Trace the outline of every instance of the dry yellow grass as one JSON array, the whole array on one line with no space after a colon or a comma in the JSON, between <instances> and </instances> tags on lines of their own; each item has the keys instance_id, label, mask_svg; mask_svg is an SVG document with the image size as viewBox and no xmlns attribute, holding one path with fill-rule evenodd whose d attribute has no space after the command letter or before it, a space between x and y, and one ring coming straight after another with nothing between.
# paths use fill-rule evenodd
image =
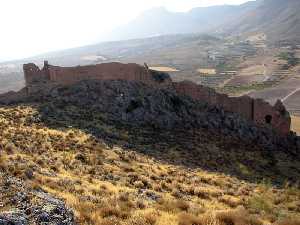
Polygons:
<instances>
[{"instance_id":1,"label":"dry yellow grass","mask_svg":"<svg viewBox=\"0 0 300 225\"><path fill-rule=\"evenodd\" d=\"M149 68L156 71L165 72L177 72L180 71L175 68L161 66L153 67L155 66Z\"/></svg>"},{"instance_id":2,"label":"dry yellow grass","mask_svg":"<svg viewBox=\"0 0 300 225\"><path fill-rule=\"evenodd\" d=\"M291 117L292 121L292 130L295 131L299 136L300 134L300 117L296 116L293 116Z\"/></svg>"}]
</instances>

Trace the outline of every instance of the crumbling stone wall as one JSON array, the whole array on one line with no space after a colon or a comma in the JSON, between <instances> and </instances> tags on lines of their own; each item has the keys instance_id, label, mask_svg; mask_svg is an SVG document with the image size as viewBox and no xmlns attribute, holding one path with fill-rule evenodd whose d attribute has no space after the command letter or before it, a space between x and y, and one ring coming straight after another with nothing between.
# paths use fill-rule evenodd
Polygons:
<instances>
[{"instance_id":1,"label":"crumbling stone wall","mask_svg":"<svg viewBox=\"0 0 300 225\"><path fill-rule=\"evenodd\" d=\"M72 85L79 81L84 80L96 79L97 80L117 80L140 81L148 85L160 88L173 88L178 94L190 96L193 99L205 102L209 104L224 108L227 111L238 113L247 119L252 121L260 126L267 126L271 127L284 135L289 133L291 124L290 116L281 102L277 102L275 106L272 106L268 103L259 99L253 99L247 96L237 97L230 97L224 94L219 94L213 89L195 84L195 83L187 81L177 83L173 83L167 74L149 70L148 66L142 66L134 64L108 63L88 66L66 67L61 67L49 65L47 61L41 70L34 64L24 64L24 72L27 88L27 92L38 87L37 83L55 83L65 85Z\"/></svg>"},{"instance_id":2,"label":"crumbling stone wall","mask_svg":"<svg viewBox=\"0 0 300 225\"><path fill-rule=\"evenodd\" d=\"M23 65L23 67L25 82L26 86L27 86L38 83L45 82L49 81L50 78L49 77L48 64L46 60L44 66L44 67L41 71L39 67L32 63L26 64Z\"/></svg>"},{"instance_id":3,"label":"crumbling stone wall","mask_svg":"<svg viewBox=\"0 0 300 225\"><path fill-rule=\"evenodd\" d=\"M230 97L226 95L217 93L217 92L210 88L201 86L189 81L183 81L185 82L174 83L174 87L178 94L186 95L192 97L193 99L206 102L211 105L215 105L223 108L228 111L237 113L241 115L245 118L252 121L256 124L260 126L268 126L276 130L280 133L284 135L290 132L291 123L291 119L289 114L280 100L273 106L266 102L261 99L253 99L248 96L236 97Z\"/></svg>"},{"instance_id":4,"label":"crumbling stone wall","mask_svg":"<svg viewBox=\"0 0 300 225\"><path fill-rule=\"evenodd\" d=\"M214 89L207 87L201 86L189 81L184 81L182 82L174 83L175 90L180 94L189 96L196 100L207 102L211 105L215 105L223 108L228 111L235 112L250 120L253 118L252 113L251 106L252 100L249 96L244 96L237 98L231 98L224 94L217 93Z\"/></svg>"},{"instance_id":5,"label":"crumbling stone wall","mask_svg":"<svg viewBox=\"0 0 300 225\"><path fill-rule=\"evenodd\" d=\"M98 80L129 80L140 81L149 85L158 87L163 86L170 86L172 82L169 76L166 75L166 74L150 70L146 67L141 66L137 64L129 63L131 64L124 64L115 62L113 63L106 63L94 65L85 66L69 67L62 67L49 65L47 61L46 61L42 70L39 69L36 65L31 63L24 65L24 73L27 87L28 86L37 82L51 82L60 84L65 85L71 85L79 81L84 80L89 80L93 79Z\"/></svg>"},{"instance_id":6,"label":"crumbling stone wall","mask_svg":"<svg viewBox=\"0 0 300 225\"><path fill-rule=\"evenodd\" d=\"M255 99L257 100L253 100L253 108L254 112L253 117L253 122L254 120L256 124L267 125L265 126L270 126L277 130L281 133L283 134L287 134L290 130L291 124L291 119L289 113L288 113L280 100L278 100L276 104L273 106L266 102L261 99Z\"/></svg>"}]
</instances>

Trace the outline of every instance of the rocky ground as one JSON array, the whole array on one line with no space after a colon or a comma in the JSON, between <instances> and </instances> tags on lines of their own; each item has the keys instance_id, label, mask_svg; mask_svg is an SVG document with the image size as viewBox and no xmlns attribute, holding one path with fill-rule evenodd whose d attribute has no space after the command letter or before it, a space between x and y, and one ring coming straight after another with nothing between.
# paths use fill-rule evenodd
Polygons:
<instances>
[{"instance_id":1,"label":"rocky ground","mask_svg":"<svg viewBox=\"0 0 300 225\"><path fill-rule=\"evenodd\" d=\"M0 187L1 210L0 215L0 225L29 225L33 224L66 225L76 225L73 211L67 207L63 201L56 198L40 189L33 189L33 187L28 185L23 181L9 174L1 172ZM24 175L31 180L34 176L32 171L29 169L24 172Z\"/></svg>"}]
</instances>

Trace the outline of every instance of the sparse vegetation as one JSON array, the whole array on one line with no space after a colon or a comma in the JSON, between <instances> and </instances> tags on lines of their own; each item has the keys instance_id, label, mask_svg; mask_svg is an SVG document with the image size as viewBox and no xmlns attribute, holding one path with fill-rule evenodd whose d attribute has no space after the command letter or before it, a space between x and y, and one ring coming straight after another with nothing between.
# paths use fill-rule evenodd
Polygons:
<instances>
[{"instance_id":1,"label":"sparse vegetation","mask_svg":"<svg viewBox=\"0 0 300 225\"><path fill-rule=\"evenodd\" d=\"M238 165L234 165L234 161L252 160L251 165L266 166L268 159L259 154L252 148L248 152L247 147L237 145L233 151L226 148L226 154L221 149L221 145L226 145L225 140L203 133L179 133L167 131L157 131L146 128L142 130L110 124L103 121L101 115L93 115L88 122L83 114L71 125L67 118L57 121L53 118L41 121L38 106L15 106L0 108L1 170L20 178L36 189L42 189L65 200L67 205L74 209L79 224L159 225L232 225L259 225L269 223L295 225L300 212L300 189L293 184L274 188L272 182L254 182L259 176L263 177L271 171L256 170L257 176L240 174ZM86 128L92 124L111 138L107 139L92 135ZM275 173L271 175L276 181L285 180ZM68 109L70 113L77 113L78 109ZM201 137L202 142L192 141L197 137ZM249 166L244 162L245 167L250 171ZM185 146L190 146L191 150L187 150ZM222 163L216 164L219 159ZM86 129L80 129L81 125ZM202 169L206 164L206 170ZM214 168L218 169L210 173ZM187 145L183 144L185 139Z\"/></svg>"},{"instance_id":2,"label":"sparse vegetation","mask_svg":"<svg viewBox=\"0 0 300 225\"><path fill-rule=\"evenodd\" d=\"M284 68L284 69L288 69L297 65L298 63L299 65L299 59L295 57L295 53L293 52L283 52L278 55L278 57L279 59L284 60L288 63L287 64Z\"/></svg>"},{"instance_id":3,"label":"sparse vegetation","mask_svg":"<svg viewBox=\"0 0 300 225\"><path fill-rule=\"evenodd\" d=\"M268 81L266 82L258 83L254 83L246 85L242 85L230 86L229 85L218 89L219 92L229 94L235 94L244 93L248 91L256 91L263 90L267 88L270 88L276 85L278 83L274 81Z\"/></svg>"}]
</instances>

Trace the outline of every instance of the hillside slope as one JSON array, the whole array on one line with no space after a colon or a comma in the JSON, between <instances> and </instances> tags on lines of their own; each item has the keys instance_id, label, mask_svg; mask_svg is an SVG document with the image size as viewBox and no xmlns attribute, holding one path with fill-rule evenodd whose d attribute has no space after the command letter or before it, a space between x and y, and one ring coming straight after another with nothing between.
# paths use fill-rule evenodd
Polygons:
<instances>
[{"instance_id":1,"label":"hillside slope","mask_svg":"<svg viewBox=\"0 0 300 225\"><path fill-rule=\"evenodd\" d=\"M300 2L297 0L264 0L258 7L246 13L237 21L232 21L232 24L227 24L227 31L232 32L238 34L254 32L262 32L268 34L268 39L272 41L285 40L295 40L299 42L300 28L300 14L299 16Z\"/></svg>"},{"instance_id":2,"label":"hillside slope","mask_svg":"<svg viewBox=\"0 0 300 225\"><path fill-rule=\"evenodd\" d=\"M186 97L178 96L167 90L154 90L141 84L121 81L99 82L89 82L85 81L71 87L59 87L26 103L0 107L0 135L2 152L0 159L1 171L9 176L17 177L36 190L42 190L62 199L75 211L76 218L79 224L108 225L106 224L123 225L139 224L148 225L204 225L213 224L254 225L271 224L298 224L300 192L295 182L300 179L299 162L299 149L294 152L286 148L269 150L256 142L241 141L235 127L252 126L237 116L192 100ZM13 210L13 205L4 203L5 210ZM35 202L29 195L26 201ZM228 122L226 129L224 121Z\"/></svg>"}]
</instances>

